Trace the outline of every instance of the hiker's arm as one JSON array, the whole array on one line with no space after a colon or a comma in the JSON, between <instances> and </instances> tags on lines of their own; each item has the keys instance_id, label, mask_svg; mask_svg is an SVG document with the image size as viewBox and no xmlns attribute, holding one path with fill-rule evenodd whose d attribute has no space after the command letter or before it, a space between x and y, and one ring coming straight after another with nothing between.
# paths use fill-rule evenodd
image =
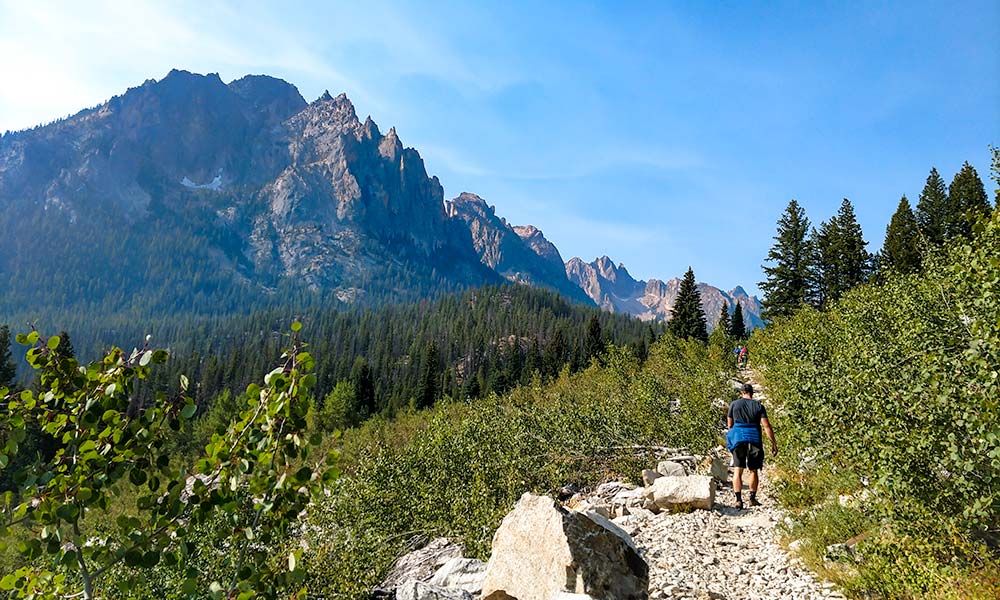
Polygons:
<instances>
[{"instance_id":1,"label":"hiker's arm","mask_svg":"<svg viewBox=\"0 0 1000 600\"><path fill-rule=\"evenodd\" d=\"M774 433L766 416L761 419L761 425L765 433L771 444L772 453L773 457L778 455L778 449Z\"/></svg>"},{"instance_id":2,"label":"hiker's arm","mask_svg":"<svg viewBox=\"0 0 1000 600\"><path fill-rule=\"evenodd\" d=\"M732 416L732 411L731 404L727 409L727 429L732 429L732 428L734 424L734 420Z\"/></svg>"}]
</instances>

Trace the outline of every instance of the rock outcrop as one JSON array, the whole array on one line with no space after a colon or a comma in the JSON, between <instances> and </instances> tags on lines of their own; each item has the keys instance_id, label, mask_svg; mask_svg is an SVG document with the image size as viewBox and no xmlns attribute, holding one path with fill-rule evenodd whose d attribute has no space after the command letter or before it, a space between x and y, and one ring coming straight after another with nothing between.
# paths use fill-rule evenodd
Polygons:
<instances>
[{"instance_id":1,"label":"rock outcrop","mask_svg":"<svg viewBox=\"0 0 1000 600\"><path fill-rule=\"evenodd\" d=\"M506 516L494 537L491 557L488 564L482 594L486 599L499 592L521 600L549 600L561 593L587 594L596 600L623 600L644 599L648 597L648 568L628 535L609 521L595 515L567 511L550 498L525 494L512 512Z\"/></svg>"}]
</instances>

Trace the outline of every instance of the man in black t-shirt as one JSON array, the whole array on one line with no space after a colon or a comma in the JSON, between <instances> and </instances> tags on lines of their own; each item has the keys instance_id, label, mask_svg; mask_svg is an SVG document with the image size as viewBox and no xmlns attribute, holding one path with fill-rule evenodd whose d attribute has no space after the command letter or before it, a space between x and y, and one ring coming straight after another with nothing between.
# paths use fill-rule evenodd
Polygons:
<instances>
[{"instance_id":1,"label":"man in black t-shirt","mask_svg":"<svg viewBox=\"0 0 1000 600\"><path fill-rule=\"evenodd\" d=\"M739 509L744 508L742 497L742 478L743 468L751 471L749 504L754 507L759 505L756 495L759 483L759 470L763 467L764 455L761 428L771 443L772 455L777 456L778 450L774 434L768 420L766 410L761 403L753 399L753 386L748 383L742 386L741 397L730 404L727 413L727 444L732 455L732 466L735 470L733 481L733 487Z\"/></svg>"}]
</instances>

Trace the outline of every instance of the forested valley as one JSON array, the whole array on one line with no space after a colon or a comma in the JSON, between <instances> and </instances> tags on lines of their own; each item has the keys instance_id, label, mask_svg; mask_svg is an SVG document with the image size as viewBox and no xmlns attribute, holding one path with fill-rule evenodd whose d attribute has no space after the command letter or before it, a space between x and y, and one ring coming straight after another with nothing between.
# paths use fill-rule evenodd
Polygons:
<instances>
[{"instance_id":1,"label":"forested valley","mask_svg":"<svg viewBox=\"0 0 1000 600\"><path fill-rule=\"evenodd\" d=\"M471 556L486 559L493 531L524 491L555 494L562 485L592 486L609 479L634 480L659 446L683 446L702 456L718 445L736 368L732 347L743 340L720 327L708 335L690 269L670 328L567 303L552 293L516 286L486 287L413 304L269 310L231 317L164 318L143 323L112 319L115 338L135 343L87 353L73 348L74 333L0 332L0 383L9 385L3 434L4 538L0 587L19 597L289 597L367 598L397 557L439 535L462 541ZM974 171L963 169L948 187L934 170L914 211L902 200L878 255L870 254L849 200L816 230L794 200L782 216L765 272L769 326L749 337L753 368L768 388L770 413L783 448L772 483L789 516L782 529L809 566L855 597L989 598L998 585L997 537L1000 467L997 365L1000 361L1000 216ZM18 378L15 362L23 352L32 369Z\"/></svg>"}]
</instances>

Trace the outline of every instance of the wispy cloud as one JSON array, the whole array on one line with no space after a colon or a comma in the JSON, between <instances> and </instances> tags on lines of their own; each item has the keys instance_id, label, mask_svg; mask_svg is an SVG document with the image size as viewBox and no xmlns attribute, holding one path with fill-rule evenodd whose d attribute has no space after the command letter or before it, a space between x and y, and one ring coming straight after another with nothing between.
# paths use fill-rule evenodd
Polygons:
<instances>
[{"instance_id":1,"label":"wispy cloud","mask_svg":"<svg viewBox=\"0 0 1000 600\"><path fill-rule=\"evenodd\" d=\"M0 55L4 55L4 65L0 72L0 128L22 128L65 115L85 106L94 105L152 76L161 77L174 66L202 72L217 72L228 80L252 71L283 75L303 75L332 89L343 89L371 104L379 104L377 95L358 80L335 68L318 52L308 47L309 40L259 15L248 15L226 5L202 5L137 3L110 0L84 3L5 3L0 6Z\"/></svg>"}]
</instances>

